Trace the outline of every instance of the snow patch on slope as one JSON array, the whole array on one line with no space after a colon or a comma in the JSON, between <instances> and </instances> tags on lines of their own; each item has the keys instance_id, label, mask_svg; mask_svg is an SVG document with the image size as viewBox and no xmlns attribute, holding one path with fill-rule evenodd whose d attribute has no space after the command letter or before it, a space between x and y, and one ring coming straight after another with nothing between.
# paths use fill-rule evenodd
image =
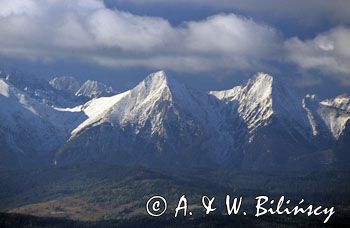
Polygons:
<instances>
[{"instance_id":1,"label":"snow patch on slope","mask_svg":"<svg viewBox=\"0 0 350 228\"><path fill-rule=\"evenodd\" d=\"M72 130L71 135L75 135L76 134L87 126L97 122L102 119L104 114L119 101L122 97L126 96L129 92L128 90L127 92L115 95L116 96L108 97L103 97L91 100L84 105L68 110L65 111L78 112L82 111L87 117L87 119L80 124L79 125L79 126Z\"/></svg>"}]
</instances>

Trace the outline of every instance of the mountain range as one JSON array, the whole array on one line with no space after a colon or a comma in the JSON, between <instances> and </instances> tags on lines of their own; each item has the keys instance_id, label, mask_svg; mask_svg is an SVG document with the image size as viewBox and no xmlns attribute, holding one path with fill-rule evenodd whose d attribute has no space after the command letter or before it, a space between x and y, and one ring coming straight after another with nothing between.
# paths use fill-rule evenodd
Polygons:
<instances>
[{"instance_id":1,"label":"mountain range","mask_svg":"<svg viewBox=\"0 0 350 228\"><path fill-rule=\"evenodd\" d=\"M303 99L280 80L264 73L258 73L243 84L224 91L213 91L206 93L189 88L164 72L160 71L148 76L134 88L118 94L111 87L95 81L88 81L82 84L71 77L60 77L47 81L17 72L9 74L0 71L0 169L24 168L35 166L60 166L90 162L103 162L133 166L139 165L159 169L180 169L206 167L211 168L245 169L256 170L294 169L301 170L344 168L350 160L349 152L350 124L350 94L343 94L331 99L319 100L316 95L306 95Z\"/></svg>"}]
</instances>

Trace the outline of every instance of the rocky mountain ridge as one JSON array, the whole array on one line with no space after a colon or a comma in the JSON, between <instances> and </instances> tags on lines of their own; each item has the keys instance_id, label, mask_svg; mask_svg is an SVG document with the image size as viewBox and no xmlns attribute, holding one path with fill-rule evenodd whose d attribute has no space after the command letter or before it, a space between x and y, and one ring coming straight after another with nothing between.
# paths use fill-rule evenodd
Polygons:
<instances>
[{"instance_id":1,"label":"rocky mountain ridge","mask_svg":"<svg viewBox=\"0 0 350 228\"><path fill-rule=\"evenodd\" d=\"M259 73L242 85L223 91L213 91L208 94L191 89L161 71L152 74L132 89L116 95L112 93L107 96L103 93L110 90L108 86L93 86L101 84L90 83L85 87L87 94L94 94L88 102L76 100L81 89L73 77L56 78L46 83L25 78L6 75L0 81L0 98L3 104L0 114L0 139L2 160L1 167L25 167L27 157L39 163L62 165L96 161L153 167L184 168L193 167L267 169L285 168L292 169L316 168L325 165L332 167L337 163L337 148L341 148L344 156L344 136L348 131L350 115L350 96L345 94L334 98L321 101L314 95L308 95L300 102L295 93L277 79L267 74ZM325 151L330 151L332 160L327 157L327 162L322 158ZM102 88L101 93L95 93L97 88ZM35 132L28 135L24 132ZM25 133L26 137L18 138ZM45 98L42 94L50 95Z\"/></svg>"}]
</instances>

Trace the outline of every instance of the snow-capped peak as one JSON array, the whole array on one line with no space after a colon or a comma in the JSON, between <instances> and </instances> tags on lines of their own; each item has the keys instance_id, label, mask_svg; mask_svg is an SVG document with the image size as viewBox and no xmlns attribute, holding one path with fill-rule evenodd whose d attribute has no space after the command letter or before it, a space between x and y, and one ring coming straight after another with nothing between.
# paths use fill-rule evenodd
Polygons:
<instances>
[{"instance_id":1,"label":"snow-capped peak","mask_svg":"<svg viewBox=\"0 0 350 228\"><path fill-rule=\"evenodd\" d=\"M177 81L172 77L167 75L165 71L162 70L151 74L147 76L144 80L135 87L136 90L140 89L139 92L141 92L141 90L146 90L151 93L159 91L166 88L169 93L177 93L185 89L185 86Z\"/></svg>"},{"instance_id":2,"label":"snow-capped peak","mask_svg":"<svg viewBox=\"0 0 350 228\"><path fill-rule=\"evenodd\" d=\"M267 74L262 73L258 73L253 79L250 79L244 84L225 91L213 91L209 93L213 95L224 101L233 103L238 102L238 111L247 124L249 131L251 132L258 127L264 125L273 113L272 104L272 89L273 77Z\"/></svg>"},{"instance_id":3,"label":"snow-capped peak","mask_svg":"<svg viewBox=\"0 0 350 228\"><path fill-rule=\"evenodd\" d=\"M134 89L139 88L141 92L142 88L149 91L156 91L161 89L165 87L169 87L169 82L168 77L164 71L158 71L160 72L153 73L149 75L140 83Z\"/></svg>"},{"instance_id":4,"label":"snow-capped peak","mask_svg":"<svg viewBox=\"0 0 350 228\"><path fill-rule=\"evenodd\" d=\"M246 91L246 95L249 100L257 104L259 104L271 107L272 105L272 99L273 81L273 77L267 74L262 73L258 73L255 77L254 79L250 79L246 85L242 88Z\"/></svg>"},{"instance_id":5,"label":"snow-capped peak","mask_svg":"<svg viewBox=\"0 0 350 228\"><path fill-rule=\"evenodd\" d=\"M266 85L267 86L271 86L274 79L273 76L270 75L266 73L260 72L258 72L251 81L253 81L255 85L256 83L261 84L261 83Z\"/></svg>"},{"instance_id":6,"label":"snow-capped peak","mask_svg":"<svg viewBox=\"0 0 350 228\"><path fill-rule=\"evenodd\" d=\"M166 110L171 109L175 110L179 108L186 111L186 115L194 116L204 123L208 117L206 112L202 110L208 109L206 105L208 95L204 94L204 99L193 91L171 77L167 76L164 71L159 71L148 76L134 88L123 93L110 97L106 97L95 99L84 105L82 109L89 118L71 133L74 135L87 126L93 124L98 124L102 122L107 122L123 126L129 123L132 123L140 128L145 125L147 121L150 121L152 128L152 132L162 132L162 119L166 113Z\"/></svg>"},{"instance_id":7,"label":"snow-capped peak","mask_svg":"<svg viewBox=\"0 0 350 228\"><path fill-rule=\"evenodd\" d=\"M145 83L149 84L158 83L156 82L161 83L167 83L168 77L165 71L161 70L161 71L156 72L149 75L142 81Z\"/></svg>"},{"instance_id":8,"label":"snow-capped peak","mask_svg":"<svg viewBox=\"0 0 350 228\"><path fill-rule=\"evenodd\" d=\"M271 75L263 73L259 73L255 75L253 79L249 79L245 84L238 86L233 87L232 89L221 91L214 91L208 92L211 94L222 100L228 101L232 101L244 99L247 95L247 91L250 91L250 98L256 100L258 103L259 101L255 99L264 99L267 97L271 96L272 92L272 88L273 78Z\"/></svg>"},{"instance_id":9,"label":"snow-capped peak","mask_svg":"<svg viewBox=\"0 0 350 228\"><path fill-rule=\"evenodd\" d=\"M153 109L159 99L171 101L172 97L169 86L169 81L173 80L168 77L164 71L158 71L160 72L153 73L148 76L134 88L125 92L114 96L95 99L89 102L83 106L83 110L89 118L85 121L77 128L73 130L72 135L77 133L88 125L100 121L117 122L122 125L127 122L134 121L138 118L143 119L147 118L148 113ZM177 82L172 82L173 87Z\"/></svg>"}]
</instances>

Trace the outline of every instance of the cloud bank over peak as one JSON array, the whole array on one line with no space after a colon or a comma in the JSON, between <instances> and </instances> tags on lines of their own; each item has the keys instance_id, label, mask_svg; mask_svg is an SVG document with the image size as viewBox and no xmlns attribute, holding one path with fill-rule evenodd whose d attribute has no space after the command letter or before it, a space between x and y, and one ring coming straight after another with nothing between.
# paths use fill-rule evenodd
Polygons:
<instances>
[{"instance_id":1,"label":"cloud bank over peak","mask_svg":"<svg viewBox=\"0 0 350 228\"><path fill-rule=\"evenodd\" d=\"M219 69L243 69L260 65L277 51L280 38L275 30L267 25L256 23L251 19L231 14L219 14L200 21L188 21L176 27L172 26L168 21L162 18L135 15L130 13L106 8L102 1L94 0L81 1L57 0L44 1L24 0L2 1L0 12L0 26L2 33L0 40L0 51L2 55L40 60L42 59L49 60L69 57L82 59L113 67L141 66L142 67L171 69L177 71L198 72Z\"/></svg>"}]
</instances>

